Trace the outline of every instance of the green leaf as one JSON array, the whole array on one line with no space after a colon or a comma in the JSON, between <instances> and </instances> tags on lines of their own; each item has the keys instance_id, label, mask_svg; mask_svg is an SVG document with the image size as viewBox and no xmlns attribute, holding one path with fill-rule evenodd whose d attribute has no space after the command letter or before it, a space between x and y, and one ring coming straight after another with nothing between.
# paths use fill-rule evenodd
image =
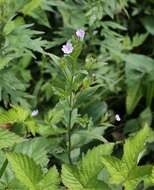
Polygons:
<instances>
[{"instance_id":1,"label":"green leaf","mask_svg":"<svg viewBox=\"0 0 154 190\"><path fill-rule=\"evenodd\" d=\"M127 164L127 168L130 170L134 168L133 167L137 165L140 158L140 153L142 153L145 148L145 143L148 138L149 137L151 132L150 133L150 129L146 124L145 127L139 131L136 135L127 139L124 145L124 152L122 160Z\"/></svg>"},{"instance_id":2,"label":"green leaf","mask_svg":"<svg viewBox=\"0 0 154 190\"><path fill-rule=\"evenodd\" d=\"M129 88L131 87L128 87L127 90L126 105L127 113L130 114L133 112L140 100L142 96L141 85L139 82L138 84L137 84L133 87Z\"/></svg>"},{"instance_id":3,"label":"green leaf","mask_svg":"<svg viewBox=\"0 0 154 190\"><path fill-rule=\"evenodd\" d=\"M105 144L94 148L91 150L89 150L85 157L83 157L82 161L79 163L77 167L72 167L67 165L63 165L62 172L62 180L66 187L73 190L93 190L97 187L98 190L104 187L104 189L108 189L107 185L104 182L97 180L97 176L103 168L100 161L100 157L104 155L109 155L112 153L113 145L115 144Z\"/></svg>"},{"instance_id":4,"label":"green leaf","mask_svg":"<svg viewBox=\"0 0 154 190\"><path fill-rule=\"evenodd\" d=\"M71 140L72 147L77 147L75 148L79 147L83 146L83 145L88 143L93 140L96 139L103 142L106 142L106 140L103 136L104 132L107 128L108 127L90 127L92 128L88 127L90 128L86 129L79 130L74 133L72 133Z\"/></svg>"},{"instance_id":5,"label":"green leaf","mask_svg":"<svg viewBox=\"0 0 154 190\"><path fill-rule=\"evenodd\" d=\"M111 156L103 156L102 160L103 164L106 168L111 176L111 180L110 180L112 184L116 184L117 185L125 181L125 179L127 176L127 169L126 169L127 167L125 163L119 159L115 157Z\"/></svg>"},{"instance_id":6,"label":"green leaf","mask_svg":"<svg viewBox=\"0 0 154 190\"><path fill-rule=\"evenodd\" d=\"M127 139L125 144L124 145L124 152L123 156L121 160L113 156L103 156L102 161L110 175L110 180L112 184L120 185L124 186L126 190L131 190L135 188L142 180L147 180L151 174L152 167L147 165L148 166L137 166L140 159L145 148L145 143L148 138L150 135L150 130L151 129L146 126L141 130L133 137L131 137Z\"/></svg>"},{"instance_id":7,"label":"green leaf","mask_svg":"<svg viewBox=\"0 0 154 190\"><path fill-rule=\"evenodd\" d=\"M32 24L28 24L24 25L23 24L18 26L13 30L13 32L8 35L7 38L8 43L6 47L6 52L11 53L9 52L14 52L15 55L19 57L26 55L30 55L33 57L35 57L33 53L33 51L39 52L43 54L44 53L43 47L45 47L47 42L46 40L42 40L41 37L36 38L36 35L43 33L39 31L36 31L29 28L32 27Z\"/></svg>"},{"instance_id":8,"label":"green leaf","mask_svg":"<svg viewBox=\"0 0 154 190\"><path fill-rule=\"evenodd\" d=\"M56 168L57 167L53 167L49 169L49 170L42 180L39 182L38 187L40 190L59 190L59 182L60 184L59 174Z\"/></svg>"},{"instance_id":9,"label":"green leaf","mask_svg":"<svg viewBox=\"0 0 154 190\"><path fill-rule=\"evenodd\" d=\"M152 169L151 177L151 181L154 185L154 166Z\"/></svg>"},{"instance_id":10,"label":"green leaf","mask_svg":"<svg viewBox=\"0 0 154 190\"><path fill-rule=\"evenodd\" d=\"M154 70L154 60L149 57L142 55L135 54L131 54L125 57L126 63L125 69L126 75L127 93L126 101L126 105L127 113L130 114L133 112L142 96L144 95L145 88L148 86L149 82L150 82L154 81L154 74L153 76Z\"/></svg>"},{"instance_id":11,"label":"green leaf","mask_svg":"<svg viewBox=\"0 0 154 190\"><path fill-rule=\"evenodd\" d=\"M96 91L98 88L98 86L94 86L96 87L90 87L85 89L78 94L76 102L76 105L79 106L84 102L90 100L92 96L96 93Z\"/></svg>"},{"instance_id":12,"label":"green leaf","mask_svg":"<svg viewBox=\"0 0 154 190\"><path fill-rule=\"evenodd\" d=\"M17 153L21 153L28 156L33 159L36 163L37 164L41 165L42 166L46 166L48 162L48 158L47 156L48 150L50 146L50 144L48 140L48 139L40 137L36 137L38 138L31 139L27 141L21 143L16 146L14 150Z\"/></svg>"},{"instance_id":13,"label":"green leaf","mask_svg":"<svg viewBox=\"0 0 154 190\"><path fill-rule=\"evenodd\" d=\"M143 180L144 181L149 179L151 175L152 171L152 166L148 165L144 166L137 167L132 170L127 178L128 179L124 182L125 190L131 190L135 188L139 183L140 182Z\"/></svg>"},{"instance_id":14,"label":"green leaf","mask_svg":"<svg viewBox=\"0 0 154 190\"><path fill-rule=\"evenodd\" d=\"M70 189L75 190L82 190L82 189L84 190L84 188L79 179L79 177L76 172L75 168L72 167L67 165L63 165L62 170L62 180L64 184L64 185Z\"/></svg>"},{"instance_id":15,"label":"green leaf","mask_svg":"<svg viewBox=\"0 0 154 190\"><path fill-rule=\"evenodd\" d=\"M8 107L11 105L9 104L17 105L21 105L24 107L29 107L30 104L27 101L27 99L29 99L33 97L26 92L27 82L20 79L22 78L20 76L23 72L23 74L27 76L25 78L29 80L27 74L24 72L29 72L25 69L22 68L20 64L20 69L18 65L16 72L12 67L3 68L5 69L1 70L0 71L0 82L1 80L0 87L0 101L3 101L4 105ZM19 74L20 72L20 75Z\"/></svg>"},{"instance_id":16,"label":"green leaf","mask_svg":"<svg viewBox=\"0 0 154 190\"><path fill-rule=\"evenodd\" d=\"M43 1L41 0L31 0L31 1L24 5L24 6L21 11L22 12L27 15L31 15L31 14L33 11L34 10L40 6L41 6L41 5Z\"/></svg>"},{"instance_id":17,"label":"green leaf","mask_svg":"<svg viewBox=\"0 0 154 190\"><path fill-rule=\"evenodd\" d=\"M41 136L45 136L45 137L53 135L59 135L64 134L68 131L66 129L57 127L56 126L52 127L48 125L39 125L37 131L37 133L41 135Z\"/></svg>"},{"instance_id":18,"label":"green leaf","mask_svg":"<svg viewBox=\"0 0 154 190\"><path fill-rule=\"evenodd\" d=\"M10 55L10 57L8 56L6 57L0 56L0 70L1 70L13 59ZM1 99L1 98L0 97L0 99Z\"/></svg>"},{"instance_id":19,"label":"green leaf","mask_svg":"<svg viewBox=\"0 0 154 190\"><path fill-rule=\"evenodd\" d=\"M29 113L27 110L25 110L22 108L18 106L12 106L14 107L9 110L2 113L0 113L0 124L4 124L9 123L11 124L17 122L21 122L26 121L24 120L28 117Z\"/></svg>"},{"instance_id":20,"label":"green leaf","mask_svg":"<svg viewBox=\"0 0 154 190\"><path fill-rule=\"evenodd\" d=\"M152 113L149 107L148 107L140 113L139 118L139 122L142 127L144 127L147 123L149 127L150 125L151 127L152 119Z\"/></svg>"},{"instance_id":21,"label":"green leaf","mask_svg":"<svg viewBox=\"0 0 154 190\"><path fill-rule=\"evenodd\" d=\"M10 163L15 174L17 179L23 184L29 188L31 190L37 190L37 186L36 186L38 183L42 178L42 172L40 166L35 163L33 159L25 155L17 153L7 153L6 155L9 162Z\"/></svg>"},{"instance_id":22,"label":"green leaf","mask_svg":"<svg viewBox=\"0 0 154 190\"><path fill-rule=\"evenodd\" d=\"M6 129L0 128L0 149L3 148L11 147L15 144L22 142L22 138L15 134L16 133L10 132L10 131Z\"/></svg>"},{"instance_id":23,"label":"green leaf","mask_svg":"<svg viewBox=\"0 0 154 190\"><path fill-rule=\"evenodd\" d=\"M144 16L146 17L142 18L142 22L147 31L151 34L154 35L154 27L153 22L154 18L151 14L151 16Z\"/></svg>"}]
</instances>

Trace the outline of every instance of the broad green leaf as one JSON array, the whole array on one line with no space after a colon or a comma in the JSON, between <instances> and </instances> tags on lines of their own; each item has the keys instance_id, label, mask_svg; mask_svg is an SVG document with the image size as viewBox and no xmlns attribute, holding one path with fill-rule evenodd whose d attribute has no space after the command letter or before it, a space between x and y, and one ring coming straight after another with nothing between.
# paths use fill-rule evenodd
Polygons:
<instances>
[{"instance_id":1,"label":"broad green leaf","mask_svg":"<svg viewBox=\"0 0 154 190\"><path fill-rule=\"evenodd\" d=\"M139 116L139 121L141 126L144 127L147 123L149 127L150 125L151 127L152 119L152 113L149 107L148 107L144 110L143 110Z\"/></svg>"},{"instance_id":2,"label":"broad green leaf","mask_svg":"<svg viewBox=\"0 0 154 190\"><path fill-rule=\"evenodd\" d=\"M147 16L142 19L142 22L147 31L151 34L154 35L154 27L153 22L154 18L151 14L151 16Z\"/></svg>"},{"instance_id":3,"label":"broad green leaf","mask_svg":"<svg viewBox=\"0 0 154 190\"><path fill-rule=\"evenodd\" d=\"M68 187L69 190L96 190L97 187L97 190L110 190L110 189L104 182L100 181L95 178L92 178L89 183L89 184L84 185L80 180L79 174L77 172L75 167L66 165L63 165L62 172L62 177L63 183L64 183L66 187Z\"/></svg>"},{"instance_id":4,"label":"broad green leaf","mask_svg":"<svg viewBox=\"0 0 154 190\"><path fill-rule=\"evenodd\" d=\"M10 56L4 57L0 56L0 70L4 68L13 58L14 57L8 57Z\"/></svg>"},{"instance_id":5,"label":"broad green leaf","mask_svg":"<svg viewBox=\"0 0 154 190\"><path fill-rule=\"evenodd\" d=\"M0 149L3 148L11 147L12 146L18 143L22 142L23 139L14 133L9 131L9 130L2 128L0 128Z\"/></svg>"},{"instance_id":6,"label":"broad green leaf","mask_svg":"<svg viewBox=\"0 0 154 190\"><path fill-rule=\"evenodd\" d=\"M107 169L109 173L111 176L111 183L114 184L118 185L119 184L125 181L125 180L127 176L127 167L125 163L119 159L115 157L111 156L103 156L102 160L103 164Z\"/></svg>"},{"instance_id":7,"label":"broad green leaf","mask_svg":"<svg viewBox=\"0 0 154 190\"><path fill-rule=\"evenodd\" d=\"M149 57L143 55L133 54L129 54L129 55L125 57L126 63L125 69L126 75L127 93L126 101L126 105L127 113L130 114L133 112L139 101L144 94L144 92L150 82L154 81L154 60Z\"/></svg>"},{"instance_id":8,"label":"broad green leaf","mask_svg":"<svg viewBox=\"0 0 154 190\"><path fill-rule=\"evenodd\" d=\"M11 164L13 170L17 179L23 184L31 190L38 190L36 184L37 186L38 182L42 179L42 172L40 166L35 163L33 159L25 155L17 153L7 153L6 155L10 164Z\"/></svg>"},{"instance_id":9,"label":"broad green leaf","mask_svg":"<svg viewBox=\"0 0 154 190\"><path fill-rule=\"evenodd\" d=\"M154 183L154 168L153 166L152 171L150 181L151 181L153 185Z\"/></svg>"},{"instance_id":10,"label":"broad green leaf","mask_svg":"<svg viewBox=\"0 0 154 190\"><path fill-rule=\"evenodd\" d=\"M59 174L56 168L57 167L52 167L52 169L51 167L47 173L40 182L39 181L38 188L41 190L59 190L59 182L60 184Z\"/></svg>"},{"instance_id":11,"label":"broad green leaf","mask_svg":"<svg viewBox=\"0 0 154 190\"><path fill-rule=\"evenodd\" d=\"M122 160L127 164L127 168L130 170L135 166L137 165L140 158L141 157L139 157L141 153L142 153L145 148L145 145L146 141L150 135L151 134L150 129L146 124L145 127L139 131L136 135L127 139L124 145L124 152Z\"/></svg>"},{"instance_id":12,"label":"broad green leaf","mask_svg":"<svg viewBox=\"0 0 154 190\"><path fill-rule=\"evenodd\" d=\"M135 47L137 47L141 45L142 43L143 45L143 43L146 39L148 35L147 33L143 34L137 34L139 33L135 34L135 37L134 35L132 41L131 38L129 36L125 36L123 39L123 43L124 49L130 50L134 48Z\"/></svg>"},{"instance_id":13,"label":"broad green leaf","mask_svg":"<svg viewBox=\"0 0 154 190\"><path fill-rule=\"evenodd\" d=\"M84 186L82 184L79 179L79 177L75 169L75 168L72 167L67 165L63 165L62 170L62 180L65 186L72 190L84 190Z\"/></svg>"},{"instance_id":14,"label":"broad green leaf","mask_svg":"<svg viewBox=\"0 0 154 190\"><path fill-rule=\"evenodd\" d=\"M7 67L2 70L0 70L0 101L1 101L6 105L4 106L10 107L10 104L17 105L21 105L24 107L29 107L30 104L26 101L31 98L33 97L26 92L27 84L22 80L18 79L21 77L17 77L19 72L21 76L23 72L25 76L27 74L24 72L29 72L24 69L20 67L16 67L17 70L16 71L11 67ZM25 78L29 80L27 75ZM1 124L1 120L0 122ZM16 72L18 73L15 73Z\"/></svg>"},{"instance_id":15,"label":"broad green leaf","mask_svg":"<svg viewBox=\"0 0 154 190\"><path fill-rule=\"evenodd\" d=\"M126 122L124 130L124 133L130 133L138 131L140 129L142 128L140 127L144 127L147 123L148 126L151 126L152 120L152 115L151 111L149 107L148 107L140 113L139 117L135 118L136 119L131 119Z\"/></svg>"},{"instance_id":16,"label":"broad green leaf","mask_svg":"<svg viewBox=\"0 0 154 190\"><path fill-rule=\"evenodd\" d=\"M94 127L96 128L92 127L93 128L88 127L90 128L86 129L79 130L72 134L71 139L72 148L73 147L77 147L75 148L79 147L83 146L83 145L88 143L94 139L96 139L103 142L106 142L106 140L103 136L104 132L107 128L108 127Z\"/></svg>"},{"instance_id":17,"label":"broad green leaf","mask_svg":"<svg viewBox=\"0 0 154 190\"><path fill-rule=\"evenodd\" d=\"M1 124L12 123L10 124L17 122L21 122L26 121L24 120L28 117L29 113L27 110L25 110L22 108L18 106L13 106L13 108L9 109L11 110L5 111L2 113L0 113L0 124Z\"/></svg>"},{"instance_id":18,"label":"broad green leaf","mask_svg":"<svg viewBox=\"0 0 154 190\"><path fill-rule=\"evenodd\" d=\"M90 180L97 177L97 176L101 170L102 169L102 165L100 161L100 157L106 155L110 155L112 152L114 144L106 144L93 148L93 149L88 151L87 153L83 158L78 167L80 178L84 185L85 186L90 183Z\"/></svg>"},{"instance_id":19,"label":"broad green leaf","mask_svg":"<svg viewBox=\"0 0 154 190\"><path fill-rule=\"evenodd\" d=\"M45 137L53 135L59 135L64 134L68 131L66 129L57 127L56 126L52 127L48 125L39 125L37 129L37 133L41 135L42 136L47 136Z\"/></svg>"},{"instance_id":20,"label":"broad green leaf","mask_svg":"<svg viewBox=\"0 0 154 190\"><path fill-rule=\"evenodd\" d=\"M77 167L67 166L69 165L63 165L62 174L62 179L65 186L72 190L95 190L96 186L98 190L104 187L104 189L108 189L108 186L103 182L98 180L97 177L97 176L103 168L101 163L100 161L100 157L104 155L109 155L112 153L113 145L115 144L106 144L93 148L93 149L88 151L88 153L84 156L82 160L78 165Z\"/></svg>"},{"instance_id":21,"label":"broad green leaf","mask_svg":"<svg viewBox=\"0 0 154 190\"><path fill-rule=\"evenodd\" d=\"M124 182L125 190L130 190L135 189L135 188L139 183L140 182L143 180L143 181L149 179L151 175L152 171L152 166L148 165L144 166L141 166L137 167L132 170L127 178L128 179Z\"/></svg>"},{"instance_id":22,"label":"broad green leaf","mask_svg":"<svg viewBox=\"0 0 154 190\"><path fill-rule=\"evenodd\" d=\"M28 156L33 159L36 163L37 164L44 166L46 166L48 162L48 158L47 155L49 147L51 146L48 140L48 139L40 137L35 137L37 138L31 139L29 140L21 143L16 146L14 150L17 153L21 153Z\"/></svg>"},{"instance_id":23,"label":"broad green leaf","mask_svg":"<svg viewBox=\"0 0 154 190\"><path fill-rule=\"evenodd\" d=\"M3 30L4 34L7 35L11 33L15 28L16 27L22 24L25 24L24 19L21 17L17 17L17 18L13 20L9 20L6 24Z\"/></svg>"},{"instance_id":24,"label":"broad green leaf","mask_svg":"<svg viewBox=\"0 0 154 190\"><path fill-rule=\"evenodd\" d=\"M152 168L151 166L138 166L138 163L142 155L144 148L145 150L145 145L146 141L150 135L150 130L151 129L146 126L141 130L133 137L131 137L127 139L125 144L124 145L124 153L122 159L119 159L113 156L103 156L102 161L110 175L110 180L112 184L120 185L124 186L126 190L130 190L135 189L135 188L139 183L140 182L146 180L150 177Z\"/></svg>"},{"instance_id":25,"label":"broad green leaf","mask_svg":"<svg viewBox=\"0 0 154 190\"><path fill-rule=\"evenodd\" d=\"M147 87L146 100L146 105L150 107L152 102L152 100L154 96L154 81L153 81L149 83Z\"/></svg>"},{"instance_id":26,"label":"broad green leaf","mask_svg":"<svg viewBox=\"0 0 154 190\"><path fill-rule=\"evenodd\" d=\"M9 190L30 190L22 184L21 185L20 181L15 178L14 178L7 184L6 185ZM6 188L6 187L5 186L5 188Z\"/></svg>"},{"instance_id":27,"label":"broad green leaf","mask_svg":"<svg viewBox=\"0 0 154 190\"><path fill-rule=\"evenodd\" d=\"M25 14L27 15L31 15L32 11L39 7L39 5L40 7L43 1L41 0L31 0L29 3L25 4L21 11Z\"/></svg>"},{"instance_id":28,"label":"broad green leaf","mask_svg":"<svg viewBox=\"0 0 154 190\"><path fill-rule=\"evenodd\" d=\"M94 87L90 87L84 90L80 93L79 94L76 101L76 105L79 106L84 102L90 100L91 97L95 94L97 89L98 89L98 86Z\"/></svg>"},{"instance_id":29,"label":"broad green leaf","mask_svg":"<svg viewBox=\"0 0 154 190\"><path fill-rule=\"evenodd\" d=\"M28 132L31 132L33 136L37 136L36 135L38 128L38 126L36 122L33 118L31 118L27 120L23 123L26 125Z\"/></svg>"}]
</instances>

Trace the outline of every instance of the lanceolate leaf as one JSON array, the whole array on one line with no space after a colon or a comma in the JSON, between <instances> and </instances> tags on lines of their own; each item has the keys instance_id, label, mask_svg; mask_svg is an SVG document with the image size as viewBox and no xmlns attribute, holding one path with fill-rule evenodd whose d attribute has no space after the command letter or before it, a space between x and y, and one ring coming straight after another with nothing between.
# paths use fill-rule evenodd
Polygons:
<instances>
[{"instance_id":1,"label":"lanceolate leaf","mask_svg":"<svg viewBox=\"0 0 154 190\"><path fill-rule=\"evenodd\" d=\"M21 142L22 140L22 138L14 133L9 131L9 130L1 128L0 129L0 148L5 148L13 146L13 145Z\"/></svg>"},{"instance_id":2,"label":"lanceolate leaf","mask_svg":"<svg viewBox=\"0 0 154 190\"><path fill-rule=\"evenodd\" d=\"M9 162L10 163L15 174L17 179L23 184L31 190L38 190L37 187L37 185L42 178L42 172L40 166L35 163L32 158L29 157L25 155L17 153L7 153L7 157Z\"/></svg>"}]
</instances>

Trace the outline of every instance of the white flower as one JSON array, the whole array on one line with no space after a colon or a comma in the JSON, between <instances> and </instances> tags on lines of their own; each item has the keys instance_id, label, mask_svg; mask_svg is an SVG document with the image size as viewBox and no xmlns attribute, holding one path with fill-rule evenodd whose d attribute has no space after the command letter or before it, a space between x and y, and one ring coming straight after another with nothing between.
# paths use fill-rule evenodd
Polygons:
<instances>
[{"instance_id":1,"label":"white flower","mask_svg":"<svg viewBox=\"0 0 154 190\"><path fill-rule=\"evenodd\" d=\"M33 110L31 114L32 117L36 117L34 116L38 115L39 112L38 109L37 110Z\"/></svg>"}]
</instances>

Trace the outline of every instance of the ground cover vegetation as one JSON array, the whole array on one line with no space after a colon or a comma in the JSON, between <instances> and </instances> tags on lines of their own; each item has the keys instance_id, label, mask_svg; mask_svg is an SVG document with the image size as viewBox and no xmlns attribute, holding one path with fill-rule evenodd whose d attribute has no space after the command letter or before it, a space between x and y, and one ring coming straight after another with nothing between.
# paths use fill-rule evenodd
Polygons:
<instances>
[{"instance_id":1,"label":"ground cover vegetation","mask_svg":"<svg viewBox=\"0 0 154 190\"><path fill-rule=\"evenodd\" d=\"M154 134L153 130L154 64L154 0L0 0L0 190L123 190L154 190Z\"/></svg>"}]
</instances>

